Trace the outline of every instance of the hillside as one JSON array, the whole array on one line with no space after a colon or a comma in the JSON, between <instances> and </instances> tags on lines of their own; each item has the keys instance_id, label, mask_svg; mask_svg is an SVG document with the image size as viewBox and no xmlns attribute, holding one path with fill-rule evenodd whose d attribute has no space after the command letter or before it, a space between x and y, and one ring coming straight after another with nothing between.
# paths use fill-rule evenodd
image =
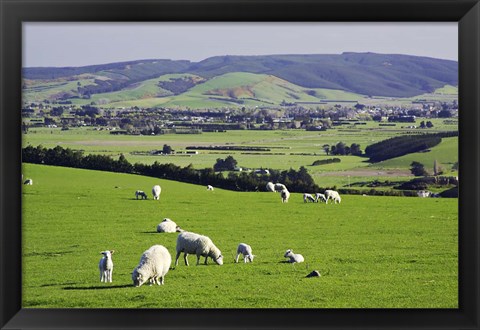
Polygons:
<instances>
[{"instance_id":1,"label":"hillside","mask_svg":"<svg viewBox=\"0 0 480 330\"><path fill-rule=\"evenodd\" d=\"M345 53L338 55L279 55L257 56L216 56L198 62L167 60L144 60L80 67L56 68L23 68L24 93L32 92L29 88L44 90L50 84L75 84L67 93L50 96L57 99L80 98L88 98L95 95L131 89L142 82L172 73L193 75L201 78L193 82L182 81L183 88L172 94L181 94L201 81L236 72L262 74L276 77L306 89L323 89L338 90L365 95L396 97L410 97L431 92L446 85L458 86L458 63L453 61L405 55L389 55L370 53Z\"/></svg>"}]
</instances>

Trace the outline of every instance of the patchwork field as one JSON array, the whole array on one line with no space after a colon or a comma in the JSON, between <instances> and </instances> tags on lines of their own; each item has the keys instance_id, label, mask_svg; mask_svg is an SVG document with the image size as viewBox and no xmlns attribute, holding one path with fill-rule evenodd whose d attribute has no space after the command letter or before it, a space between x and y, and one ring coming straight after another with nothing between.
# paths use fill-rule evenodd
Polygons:
<instances>
[{"instance_id":1,"label":"patchwork field","mask_svg":"<svg viewBox=\"0 0 480 330\"><path fill-rule=\"evenodd\" d=\"M446 175L457 175L457 171L452 171L453 164L458 161L458 137L444 138L440 144L426 152L411 154L375 164L368 163L364 157L352 156L328 156L322 148L324 144L332 145L341 141L348 145L359 143L363 151L369 145L402 134L412 134L420 130L402 129L400 124L394 127L381 127L375 122L368 122L360 128L340 127L322 132L312 132L301 130L282 130L268 131L234 130L221 133L181 134L169 134L153 136L131 136L113 135L106 131L97 131L90 128L73 128L64 132L59 128L38 128L30 129L28 134L23 135L23 145L42 146L52 148L58 145L76 150L82 150L87 154L106 154L116 158L122 153L130 163L172 163L183 167L191 164L197 169L213 167L217 159L232 155L238 162L238 166L246 168L271 168L285 170L292 168L298 170L302 165L306 168L319 186L345 186L354 182L377 179L377 180L404 181L412 178L409 168L412 161L420 162L430 169L436 159ZM164 144L170 145L175 151L185 151L187 146L210 146L215 145L258 146L271 148L270 152L252 152L200 150L197 155L178 154L165 156L149 155L150 151L162 149ZM441 119L432 119L435 128L427 130L430 132L457 130L457 125L445 125ZM317 166L312 166L314 161L333 157L340 158L340 163Z\"/></svg>"},{"instance_id":2,"label":"patchwork field","mask_svg":"<svg viewBox=\"0 0 480 330\"><path fill-rule=\"evenodd\" d=\"M451 198L368 197L344 195L340 205L304 203L300 194L292 194L289 203L281 204L279 194L262 192L244 193L221 190L208 191L204 187L140 176L36 165L24 164L22 173L34 181L33 186L23 186L23 308L313 308L458 308L458 200ZM166 217L170 218L184 229L209 236L220 249L225 258L223 267L212 264L195 266L195 256L189 256L190 266L186 267L180 258L178 267L167 274L164 286L133 287L130 273L138 263L141 253L153 244L163 244L175 256L176 234L156 234L156 225ZM113 283L100 283L98 268L100 250L115 249ZM236 246L242 242L250 244L256 257L252 264L233 264ZM160 201L134 199L134 190L141 189L149 193L154 183L163 186ZM306 262L301 264L287 264L283 255L288 248L304 255ZM323 276L317 278L304 278L312 270L319 270Z\"/></svg>"}]
</instances>

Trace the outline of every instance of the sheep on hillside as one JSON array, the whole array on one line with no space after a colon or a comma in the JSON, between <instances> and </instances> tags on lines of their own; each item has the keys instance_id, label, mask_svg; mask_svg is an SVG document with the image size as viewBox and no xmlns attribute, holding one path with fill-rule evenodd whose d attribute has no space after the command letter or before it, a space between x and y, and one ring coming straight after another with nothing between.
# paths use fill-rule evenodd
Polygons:
<instances>
[{"instance_id":1,"label":"sheep on hillside","mask_svg":"<svg viewBox=\"0 0 480 330\"><path fill-rule=\"evenodd\" d=\"M285 258L289 258L288 262L291 263L299 263L304 262L304 257L300 254L296 254L290 249L288 249L284 255Z\"/></svg>"},{"instance_id":2,"label":"sheep on hillside","mask_svg":"<svg viewBox=\"0 0 480 330\"><path fill-rule=\"evenodd\" d=\"M168 272L171 264L171 255L165 247L161 245L154 245L147 250L143 252L139 264L132 273L132 279L135 287L139 287L148 281L151 284L164 285L165 276Z\"/></svg>"},{"instance_id":3,"label":"sheep on hillside","mask_svg":"<svg viewBox=\"0 0 480 330\"><path fill-rule=\"evenodd\" d=\"M266 190L269 192L275 192L275 186L272 182L268 182L266 186Z\"/></svg>"},{"instance_id":4,"label":"sheep on hillside","mask_svg":"<svg viewBox=\"0 0 480 330\"><path fill-rule=\"evenodd\" d=\"M338 192L333 190L325 190L326 202L327 204L330 198L333 202L334 201L335 204L341 202L341 198Z\"/></svg>"},{"instance_id":5,"label":"sheep on hillside","mask_svg":"<svg viewBox=\"0 0 480 330\"><path fill-rule=\"evenodd\" d=\"M178 258L183 251L185 263L188 267L188 262L187 258L188 254L196 254L197 258L197 265L199 265L200 259L201 256L205 257L205 264L207 264L208 257L210 257L219 265L223 265L223 257L220 250L217 248L209 237L190 232L183 232L178 235L176 246L176 255L175 266L179 265L178 264Z\"/></svg>"},{"instance_id":6,"label":"sheep on hillside","mask_svg":"<svg viewBox=\"0 0 480 330\"><path fill-rule=\"evenodd\" d=\"M316 200L311 194L305 193L304 192L303 197L304 203L311 202L315 202Z\"/></svg>"},{"instance_id":7,"label":"sheep on hillside","mask_svg":"<svg viewBox=\"0 0 480 330\"><path fill-rule=\"evenodd\" d=\"M147 199L147 196L145 192L140 190L137 190L135 193L136 198L138 201L139 197L142 199Z\"/></svg>"},{"instance_id":8,"label":"sheep on hillside","mask_svg":"<svg viewBox=\"0 0 480 330\"><path fill-rule=\"evenodd\" d=\"M252 262L255 256L256 255L253 255L251 246L247 244L243 243L240 243L237 248L237 254L235 259L235 263L238 263L238 259L240 254L242 254L244 258L244 263L247 263L247 261Z\"/></svg>"},{"instance_id":9,"label":"sheep on hillside","mask_svg":"<svg viewBox=\"0 0 480 330\"><path fill-rule=\"evenodd\" d=\"M213 191L214 190L213 186L209 185L207 185L207 190L209 191Z\"/></svg>"},{"instance_id":10,"label":"sheep on hillside","mask_svg":"<svg viewBox=\"0 0 480 330\"><path fill-rule=\"evenodd\" d=\"M154 185L152 189L153 199L155 200L159 200L160 198L161 191L161 187L159 185L155 185L155 187Z\"/></svg>"},{"instance_id":11,"label":"sheep on hillside","mask_svg":"<svg viewBox=\"0 0 480 330\"><path fill-rule=\"evenodd\" d=\"M100 276L100 281L103 282L112 282L113 264L112 255L114 252L114 250L108 250L100 252L103 256L100 260L99 264Z\"/></svg>"},{"instance_id":12,"label":"sheep on hillside","mask_svg":"<svg viewBox=\"0 0 480 330\"><path fill-rule=\"evenodd\" d=\"M179 232L183 231L175 222L168 218L165 218L161 223L157 225L157 232L162 233L168 233Z\"/></svg>"},{"instance_id":13,"label":"sheep on hillside","mask_svg":"<svg viewBox=\"0 0 480 330\"><path fill-rule=\"evenodd\" d=\"M32 179L28 179L24 181L24 185L33 185L33 180Z\"/></svg>"},{"instance_id":14,"label":"sheep on hillside","mask_svg":"<svg viewBox=\"0 0 480 330\"><path fill-rule=\"evenodd\" d=\"M289 191L286 189L285 189L281 191L281 197L282 203L288 203L288 198L289 200L290 195Z\"/></svg>"}]
</instances>

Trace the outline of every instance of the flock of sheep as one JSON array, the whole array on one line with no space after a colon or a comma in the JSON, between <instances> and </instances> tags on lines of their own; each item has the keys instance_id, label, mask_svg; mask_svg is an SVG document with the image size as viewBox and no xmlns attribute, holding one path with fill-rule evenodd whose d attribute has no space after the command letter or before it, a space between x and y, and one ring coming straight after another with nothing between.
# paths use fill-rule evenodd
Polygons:
<instances>
[{"instance_id":1,"label":"flock of sheep","mask_svg":"<svg viewBox=\"0 0 480 330\"><path fill-rule=\"evenodd\" d=\"M201 256L205 258L204 263L206 265L209 257L218 265L223 265L223 256L221 252L209 237L181 229L175 222L166 217L157 227L157 232L162 233L179 233L176 242L176 252L175 263L173 269L177 266L179 257L183 252L185 265L189 265L187 258L189 254L193 254L197 256L197 261L196 265L199 265ZM142 253L139 263L134 269L132 273L132 279L134 286L139 287L145 283L163 285L172 262L172 258L167 248L161 245L154 245ZM100 282L112 282L113 264L112 256L114 250L101 251L102 257L99 262L100 278ZM341 201L340 197L336 191L328 190L324 194L316 194L315 198L310 194L304 194L304 202L311 201L317 202L321 199L327 203L330 198L336 203ZM249 262L253 262L255 256L252 251L252 247L245 243L240 243L237 248L235 260L236 264L241 254L245 263ZM270 182L267 185L267 191L280 192L283 203L287 203L290 195L286 186L280 183L274 184ZM304 262L304 257L300 254L295 254L290 248L285 252L284 257L287 258L289 263L299 263ZM152 188L153 199L160 200L161 188L158 184ZM144 191L138 190L135 193L136 199L147 199L147 195ZM212 191L213 187L208 185L207 190Z\"/></svg>"},{"instance_id":2,"label":"flock of sheep","mask_svg":"<svg viewBox=\"0 0 480 330\"><path fill-rule=\"evenodd\" d=\"M325 190L325 194L319 193L315 193L315 197L309 193L303 193L303 199L305 203L310 202L318 202L321 200L327 204L330 199L336 204L341 202L341 198L338 192L333 190ZM282 203L287 203L290 196L290 194L286 186L282 183L278 183L268 182L266 186L266 190L270 192L280 192Z\"/></svg>"}]
</instances>

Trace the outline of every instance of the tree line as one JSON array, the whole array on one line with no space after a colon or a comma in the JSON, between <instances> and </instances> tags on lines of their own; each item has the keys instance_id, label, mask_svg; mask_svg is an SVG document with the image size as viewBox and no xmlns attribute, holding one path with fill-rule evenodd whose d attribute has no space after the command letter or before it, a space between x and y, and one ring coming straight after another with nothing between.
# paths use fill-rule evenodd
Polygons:
<instances>
[{"instance_id":1,"label":"tree line","mask_svg":"<svg viewBox=\"0 0 480 330\"><path fill-rule=\"evenodd\" d=\"M229 172L225 175L221 172L216 172L213 168L193 169L192 163L184 168L171 163L163 164L156 162L151 165L137 163L131 164L122 153L117 160L107 155L84 155L83 152L57 146L53 148L46 148L40 145L36 147L28 146L22 149L22 162L29 163L59 166L135 174L201 185L212 185L219 188L238 191L263 191L268 182L280 182L286 185L291 192L312 192L323 191L315 183L305 167L301 167L298 171L293 169L280 171L282 170L269 169L270 174L259 174L252 172Z\"/></svg>"},{"instance_id":2,"label":"tree line","mask_svg":"<svg viewBox=\"0 0 480 330\"><path fill-rule=\"evenodd\" d=\"M458 136L458 131L451 132L446 132L433 134L407 135L399 136L384 140L369 146L365 149L365 154L369 159L370 162L379 162L385 160L402 156L411 153L417 152L431 148L439 144L443 137L449 137Z\"/></svg>"}]
</instances>

